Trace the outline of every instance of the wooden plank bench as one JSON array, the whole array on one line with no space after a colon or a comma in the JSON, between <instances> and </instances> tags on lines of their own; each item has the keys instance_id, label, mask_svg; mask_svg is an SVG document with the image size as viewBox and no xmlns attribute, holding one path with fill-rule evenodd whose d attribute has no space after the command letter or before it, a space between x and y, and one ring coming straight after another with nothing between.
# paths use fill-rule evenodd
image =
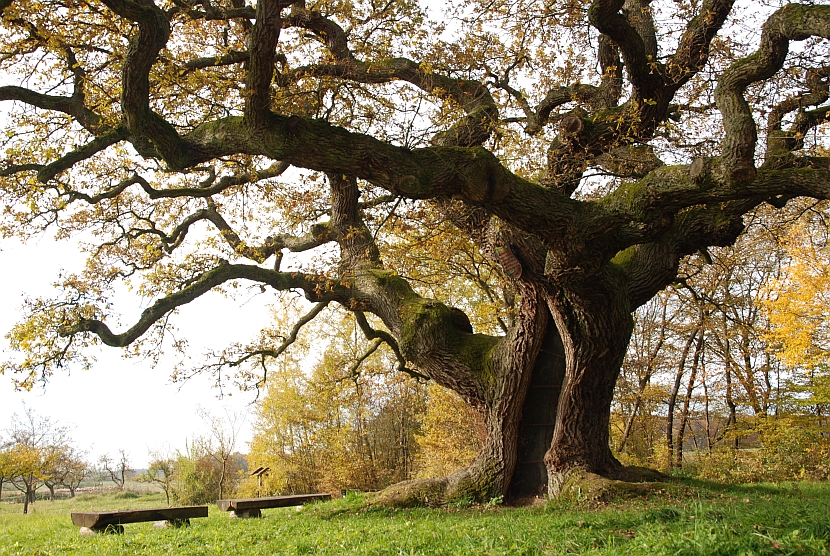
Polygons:
<instances>
[{"instance_id":1,"label":"wooden plank bench","mask_svg":"<svg viewBox=\"0 0 830 556\"><path fill-rule=\"evenodd\" d=\"M73 524L81 528L81 534L90 534L99 532L110 531L123 534L123 524L152 521L157 522L164 522L175 527L186 526L190 524L190 518L208 517L208 506L203 506L169 507L162 508L127 510L90 512L72 512L71 517Z\"/></svg>"},{"instance_id":2,"label":"wooden plank bench","mask_svg":"<svg viewBox=\"0 0 830 556\"><path fill-rule=\"evenodd\" d=\"M332 499L330 494L317 493L313 494L278 496L255 498L233 499L217 500L217 505L221 511L230 511L229 517L249 518L250 517L261 517L261 509L295 506L299 506L312 501L324 501Z\"/></svg>"}]
</instances>

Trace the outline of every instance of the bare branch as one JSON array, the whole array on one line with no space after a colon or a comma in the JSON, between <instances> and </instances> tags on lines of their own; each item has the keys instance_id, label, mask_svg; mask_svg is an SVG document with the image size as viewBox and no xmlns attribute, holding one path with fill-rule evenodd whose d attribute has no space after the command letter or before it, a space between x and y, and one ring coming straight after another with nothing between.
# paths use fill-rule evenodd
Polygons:
<instances>
[{"instance_id":1,"label":"bare branch","mask_svg":"<svg viewBox=\"0 0 830 556\"><path fill-rule=\"evenodd\" d=\"M45 183L64 171L69 169L75 164L81 161L89 158L111 146L127 138L128 134L126 128L118 128L118 129L94 139L88 143L70 152L39 170L37 176L38 181Z\"/></svg>"},{"instance_id":2,"label":"bare branch","mask_svg":"<svg viewBox=\"0 0 830 556\"><path fill-rule=\"evenodd\" d=\"M75 323L65 323L59 330L60 335L68 336L84 332L93 332L107 345L115 347L125 347L140 337L157 321L171 311L196 299L211 289L231 280L244 279L262 283L281 291L293 289L304 291L309 299L319 301L330 301L335 300L348 306L351 299L351 291L336 282L295 272L288 273L278 272L254 266L224 264L202 274L183 289L159 299L143 312L138 322L124 333L115 335L103 321L96 319L82 319Z\"/></svg>"},{"instance_id":3,"label":"bare branch","mask_svg":"<svg viewBox=\"0 0 830 556\"><path fill-rule=\"evenodd\" d=\"M267 169L253 173L247 173L223 176L217 183L215 173L211 167L211 177L204 182L203 186L195 188L187 187L181 187L166 189L154 189L146 179L136 174L120 182L114 187L96 195L90 195L75 191L69 191L65 194L72 200L82 200L90 204L97 204L103 200L115 198L131 185L139 185L150 199L192 197L190 198L206 198L221 192L229 188L279 176L289 167L289 163L277 162ZM30 169L40 169L23 167L20 171Z\"/></svg>"},{"instance_id":4,"label":"bare branch","mask_svg":"<svg viewBox=\"0 0 830 556\"><path fill-rule=\"evenodd\" d=\"M406 359L403 355L397 342L392 335L385 331L372 328L362 311L353 311L357 323L368 340L379 340L388 345L394 352L398 360L398 371L403 372L414 378L421 380L429 380L429 377L411 369L406 366Z\"/></svg>"},{"instance_id":5,"label":"bare branch","mask_svg":"<svg viewBox=\"0 0 830 556\"><path fill-rule=\"evenodd\" d=\"M359 375L359 369L363 362L371 356L384 343L382 339L377 338L372 341L367 349L354 361L350 367L346 377L354 379Z\"/></svg>"},{"instance_id":6,"label":"bare branch","mask_svg":"<svg viewBox=\"0 0 830 556\"><path fill-rule=\"evenodd\" d=\"M328 305L330 301L325 301L316 304L310 311L298 319L280 345L273 349L261 348L253 349L245 347L243 354L232 358L226 353L221 354L217 362L207 364L195 370L194 373L210 371L218 375L223 367L238 367L252 360L256 361L261 368L263 373L260 379L253 385L258 391L267 382L268 369L266 363L268 359L276 359L286 351L297 339L302 328L316 318Z\"/></svg>"},{"instance_id":7,"label":"bare branch","mask_svg":"<svg viewBox=\"0 0 830 556\"><path fill-rule=\"evenodd\" d=\"M261 246L256 247L250 246L243 242L222 216L218 213L214 204L209 200L209 208L203 211L204 217L212 222L221 233L223 237L236 253L259 263L263 262L271 256L286 247L293 252L300 252L309 250L337 239L330 225L325 223L320 223L313 225L309 233L301 237L286 235L269 236Z\"/></svg>"},{"instance_id":8,"label":"bare branch","mask_svg":"<svg viewBox=\"0 0 830 556\"><path fill-rule=\"evenodd\" d=\"M236 64L250 60L250 54L245 51L233 51L220 56L202 57L187 61L184 66L190 69L198 69L210 67L216 67Z\"/></svg>"}]
</instances>

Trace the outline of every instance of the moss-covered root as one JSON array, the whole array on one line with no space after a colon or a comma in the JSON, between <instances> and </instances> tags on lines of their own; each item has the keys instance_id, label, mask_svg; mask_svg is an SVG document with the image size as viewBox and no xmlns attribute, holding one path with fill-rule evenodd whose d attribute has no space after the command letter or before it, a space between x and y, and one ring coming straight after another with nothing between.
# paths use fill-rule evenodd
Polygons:
<instances>
[{"instance_id":1,"label":"moss-covered root","mask_svg":"<svg viewBox=\"0 0 830 556\"><path fill-rule=\"evenodd\" d=\"M435 507L445 505L447 498L446 494L449 481L445 478L430 478L409 480L392 485L381 491L372 495L368 498L369 504L395 507L413 507L422 506Z\"/></svg>"},{"instance_id":2,"label":"moss-covered root","mask_svg":"<svg viewBox=\"0 0 830 556\"><path fill-rule=\"evenodd\" d=\"M368 503L396 507L413 507L417 506L438 507L458 502L486 502L502 493L501 476L498 471L500 467L496 465L484 465L481 459L471 466L457 471L447 477L418 479L400 482L387 488L371 497Z\"/></svg>"},{"instance_id":3,"label":"moss-covered root","mask_svg":"<svg viewBox=\"0 0 830 556\"><path fill-rule=\"evenodd\" d=\"M550 493L560 498L572 498L581 500L604 501L609 501L641 497L665 489L669 486L665 482L669 477L654 470L636 467L626 467L619 470L615 474L616 478L610 478L577 469L567 472L561 480L558 492Z\"/></svg>"}]
</instances>

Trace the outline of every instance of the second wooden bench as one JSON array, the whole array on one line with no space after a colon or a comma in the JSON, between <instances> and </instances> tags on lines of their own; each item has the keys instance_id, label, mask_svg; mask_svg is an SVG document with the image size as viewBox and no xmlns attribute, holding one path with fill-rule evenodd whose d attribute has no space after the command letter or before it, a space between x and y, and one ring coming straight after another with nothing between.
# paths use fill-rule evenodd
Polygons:
<instances>
[{"instance_id":1,"label":"second wooden bench","mask_svg":"<svg viewBox=\"0 0 830 556\"><path fill-rule=\"evenodd\" d=\"M309 502L331 500L331 494L311 494L268 497L218 500L217 505L221 511L230 511L229 517L233 518L236 517L244 518L255 517L261 517L261 509L295 506L299 506Z\"/></svg>"}]
</instances>

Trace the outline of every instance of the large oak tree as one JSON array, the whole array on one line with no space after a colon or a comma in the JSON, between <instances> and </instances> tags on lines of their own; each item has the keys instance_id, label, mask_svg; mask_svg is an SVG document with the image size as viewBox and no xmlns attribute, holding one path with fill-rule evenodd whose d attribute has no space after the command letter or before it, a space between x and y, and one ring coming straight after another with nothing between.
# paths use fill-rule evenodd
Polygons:
<instances>
[{"instance_id":1,"label":"large oak tree","mask_svg":"<svg viewBox=\"0 0 830 556\"><path fill-rule=\"evenodd\" d=\"M26 236L53 225L64 236L83 229L91 247L87 271L62 278L59 299L30 301L25 318L9 337L26 354L5 365L25 386L82 357L89 343L149 350L175 310L214 289L244 282L303 294L316 305L285 338L219 358L210 368L237 367L279 355L301 326L333 303L351 312L373 346L384 342L400 358L400 370L431 379L458 393L484 415L488 438L475 463L445 478L422 480L390 489L386 499L437 504L465 495L485 500L501 495L555 493L575 468L613 478L626 476L609 447L609 417L614 387L632 330L632 312L675 279L680 259L710 246L731 244L743 232L742 216L764 202L779 207L795 196L829 198L830 173L820 140L828 109L830 5L789 3L738 5L732 0L484 1L449 3L440 23L431 23L428 8L407 0L85 0L0 0L3 27L0 66L11 83L0 88L6 108L2 186L5 234ZM454 231L430 236L447 261L459 250L472 254L473 265L446 279L463 279L512 308L497 324L475 332L468 316L472 304L436 299L418 276L418 249L400 249L408 234L429 236L423 224L438 214ZM113 327L112 287L126 280L152 301L134 323ZM320 252L314 263L282 264L284 254Z\"/></svg>"}]
</instances>

